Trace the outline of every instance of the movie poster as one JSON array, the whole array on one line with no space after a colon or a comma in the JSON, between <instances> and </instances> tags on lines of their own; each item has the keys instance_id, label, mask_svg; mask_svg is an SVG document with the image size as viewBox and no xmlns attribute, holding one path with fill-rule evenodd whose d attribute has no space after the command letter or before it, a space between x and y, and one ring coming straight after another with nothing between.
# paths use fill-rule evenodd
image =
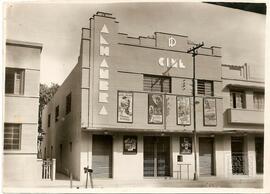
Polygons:
<instances>
[{"instance_id":1,"label":"movie poster","mask_svg":"<svg viewBox=\"0 0 270 194\"><path fill-rule=\"evenodd\" d=\"M123 152L126 153L137 153L137 136L124 136L123 141L124 146L123 147Z\"/></svg>"},{"instance_id":2,"label":"movie poster","mask_svg":"<svg viewBox=\"0 0 270 194\"><path fill-rule=\"evenodd\" d=\"M192 138L190 137L180 137L180 154L192 154Z\"/></svg>"},{"instance_id":3,"label":"movie poster","mask_svg":"<svg viewBox=\"0 0 270 194\"><path fill-rule=\"evenodd\" d=\"M181 96L177 96L177 124L180 125L190 125L191 123L191 114L190 103L190 99L189 97Z\"/></svg>"},{"instance_id":4,"label":"movie poster","mask_svg":"<svg viewBox=\"0 0 270 194\"><path fill-rule=\"evenodd\" d=\"M131 92L118 92L118 122L132 123L133 121L133 93Z\"/></svg>"},{"instance_id":5,"label":"movie poster","mask_svg":"<svg viewBox=\"0 0 270 194\"><path fill-rule=\"evenodd\" d=\"M215 126L217 124L216 107L216 99L212 98L204 98L204 125L211 126Z\"/></svg>"},{"instance_id":6,"label":"movie poster","mask_svg":"<svg viewBox=\"0 0 270 194\"><path fill-rule=\"evenodd\" d=\"M163 122L163 96L160 94L148 94L148 123L153 124L162 124Z\"/></svg>"}]
</instances>

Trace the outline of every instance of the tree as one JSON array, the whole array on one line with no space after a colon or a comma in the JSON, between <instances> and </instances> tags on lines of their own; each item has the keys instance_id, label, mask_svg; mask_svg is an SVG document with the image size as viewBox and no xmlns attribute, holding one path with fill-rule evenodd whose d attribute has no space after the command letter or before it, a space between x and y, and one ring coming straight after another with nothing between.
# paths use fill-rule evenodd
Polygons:
<instances>
[{"instance_id":1,"label":"tree","mask_svg":"<svg viewBox=\"0 0 270 194\"><path fill-rule=\"evenodd\" d=\"M41 152L41 143L43 139L44 133L43 129L42 128L42 112L46 104L50 103L49 102L57 91L59 87L59 85L55 83L51 83L51 86L49 86L45 84L40 84L39 101L39 109L38 126L38 155L40 158Z\"/></svg>"}]
</instances>

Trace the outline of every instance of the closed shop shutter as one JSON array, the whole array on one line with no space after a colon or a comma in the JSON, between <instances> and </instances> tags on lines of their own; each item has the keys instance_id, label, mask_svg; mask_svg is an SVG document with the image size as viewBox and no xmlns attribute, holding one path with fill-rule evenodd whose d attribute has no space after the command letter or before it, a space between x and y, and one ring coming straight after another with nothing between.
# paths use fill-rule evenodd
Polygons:
<instances>
[{"instance_id":1,"label":"closed shop shutter","mask_svg":"<svg viewBox=\"0 0 270 194\"><path fill-rule=\"evenodd\" d=\"M199 141L199 156L200 174L202 176L210 176L214 174L213 171L213 139L211 138L200 138Z\"/></svg>"},{"instance_id":2,"label":"closed shop shutter","mask_svg":"<svg viewBox=\"0 0 270 194\"><path fill-rule=\"evenodd\" d=\"M155 142L155 138L153 137L144 137L144 175L145 177L154 176L154 171L155 163L154 165L155 155L154 148Z\"/></svg>"},{"instance_id":3,"label":"closed shop shutter","mask_svg":"<svg viewBox=\"0 0 270 194\"><path fill-rule=\"evenodd\" d=\"M93 174L94 178L112 178L112 137L108 135L93 135L93 139L92 156L92 162Z\"/></svg>"}]
</instances>

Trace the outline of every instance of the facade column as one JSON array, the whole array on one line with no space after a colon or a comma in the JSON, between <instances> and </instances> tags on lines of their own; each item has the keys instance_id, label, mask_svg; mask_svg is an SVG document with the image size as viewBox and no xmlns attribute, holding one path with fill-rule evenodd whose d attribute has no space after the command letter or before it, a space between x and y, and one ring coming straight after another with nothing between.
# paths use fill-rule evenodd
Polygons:
<instances>
[{"instance_id":1,"label":"facade column","mask_svg":"<svg viewBox=\"0 0 270 194\"><path fill-rule=\"evenodd\" d=\"M81 153L80 158L81 156L80 165L80 180L83 184L86 180L86 174L84 172L84 167L87 167L92 168L92 134L88 132L83 132L82 130L81 135Z\"/></svg>"},{"instance_id":2,"label":"facade column","mask_svg":"<svg viewBox=\"0 0 270 194\"><path fill-rule=\"evenodd\" d=\"M251 176L255 176L256 174L256 160L255 143L255 139L253 135L248 135L246 139L247 141L247 151L246 149L247 157L247 163L248 175Z\"/></svg>"},{"instance_id":3,"label":"facade column","mask_svg":"<svg viewBox=\"0 0 270 194\"><path fill-rule=\"evenodd\" d=\"M224 158L224 154L223 154L226 150L225 151L224 140L224 136L222 135L216 135L215 138L214 144L215 160L215 172L217 177L225 177L225 170L224 172L225 167Z\"/></svg>"},{"instance_id":4,"label":"facade column","mask_svg":"<svg viewBox=\"0 0 270 194\"><path fill-rule=\"evenodd\" d=\"M223 170L224 174L224 178L225 177L227 178L232 176L232 165L231 148L231 136L229 135L225 135L224 138L224 172Z\"/></svg>"}]
</instances>

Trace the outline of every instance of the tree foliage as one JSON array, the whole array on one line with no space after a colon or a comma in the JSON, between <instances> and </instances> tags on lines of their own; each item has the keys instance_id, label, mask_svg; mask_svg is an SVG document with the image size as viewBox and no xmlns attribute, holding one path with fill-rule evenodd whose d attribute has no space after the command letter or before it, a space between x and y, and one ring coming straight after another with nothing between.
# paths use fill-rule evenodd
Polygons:
<instances>
[{"instance_id":1,"label":"tree foliage","mask_svg":"<svg viewBox=\"0 0 270 194\"><path fill-rule=\"evenodd\" d=\"M45 84L40 84L39 101L39 126L38 131L39 129L39 133L42 133L42 112L45 106L52 98L58 89L59 87L59 85L55 83L51 83L51 86L49 86Z\"/></svg>"}]
</instances>

